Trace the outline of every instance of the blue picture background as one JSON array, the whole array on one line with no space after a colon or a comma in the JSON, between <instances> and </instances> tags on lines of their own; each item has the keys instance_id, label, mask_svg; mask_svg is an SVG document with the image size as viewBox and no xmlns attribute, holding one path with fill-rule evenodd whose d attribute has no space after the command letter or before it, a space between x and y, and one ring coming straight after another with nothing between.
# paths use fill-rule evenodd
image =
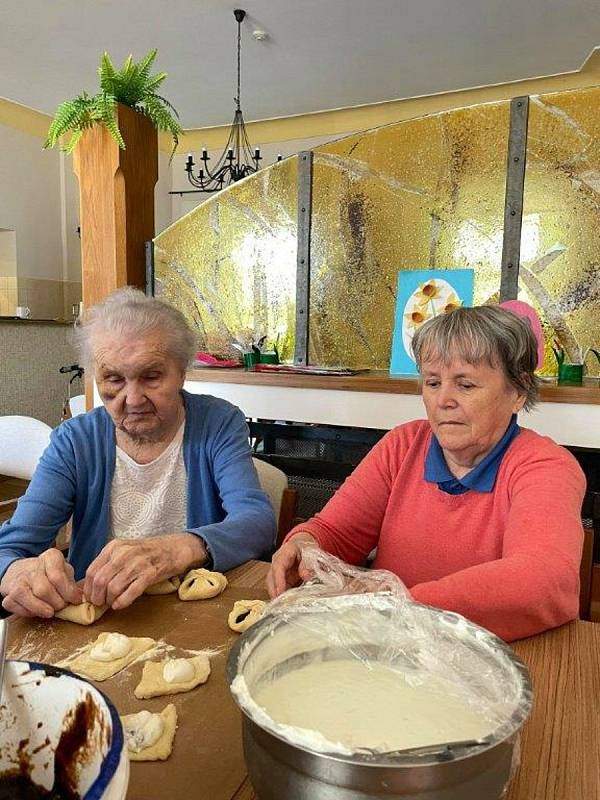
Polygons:
<instances>
[{"instance_id":1,"label":"blue picture background","mask_svg":"<svg viewBox=\"0 0 600 800\"><path fill-rule=\"evenodd\" d=\"M449 285L463 306L472 306L473 301L474 269L444 269L440 270L403 270L398 273L397 295L395 310L395 318L390 365L390 375L417 375L416 365L406 348L407 336L409 336L409 328L405 319L405 315L409 309L418 307L415 296L420 286L432 280L442 281ZM435 302L427 304L426 309L429 316L436 316L443 312L443 296L438 310Z\"/></svg>"}]
</instances>

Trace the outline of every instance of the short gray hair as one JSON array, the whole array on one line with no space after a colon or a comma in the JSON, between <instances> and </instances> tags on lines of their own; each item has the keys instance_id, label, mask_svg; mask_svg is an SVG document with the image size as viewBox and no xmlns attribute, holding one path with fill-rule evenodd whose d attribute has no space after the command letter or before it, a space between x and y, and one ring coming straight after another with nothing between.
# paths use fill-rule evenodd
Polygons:
<instances>
[{"instance_id":1,"label":"short gray hair","mask_svg":"<svg viewBox=\"0 0 600 800\"><path fill-rule=\"evenodd\" d=\"M108 332L119 337L142 337L152 332L159 331L173 359L184 369L188 366L196 350L196 338L182 313L171 305L159 299L146 296L141 290L131 287L124 287L114 291L101 301L85 311L81 322L76 328L75 343L79 351L82 364L88 369L94 364L93 341L98 332Z\"/></svg>"},{"instance_id":2,"label":"short gray hair","mask_svg":"<svg viewBox=\"0 0 600 800\"><path fill-rule=\"evenodd\" d=\"M537 366L537 340L528 321L512 312L497 306L488 305L469 308L463 307L436 317L422 325L416 332L412 341L412 349L419 371L424 361L441 359L446 365L457 356L464 361L471 364L486 362L492 367L501 368L508 383L519 392L526 395L525 409L530 410L537 400L538 382L534 372Z\"/></svg>"}]
</instances>

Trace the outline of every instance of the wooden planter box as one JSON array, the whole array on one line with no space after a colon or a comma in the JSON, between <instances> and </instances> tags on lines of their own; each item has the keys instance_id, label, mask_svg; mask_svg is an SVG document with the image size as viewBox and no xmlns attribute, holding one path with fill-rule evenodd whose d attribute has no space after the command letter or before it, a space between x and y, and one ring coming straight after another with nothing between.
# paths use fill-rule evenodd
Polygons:
<instances>
[{"instance_id":1,"label":"wooden planter box","mask_svg":"<svg viewBox=\"0 0 600 800\"><path fill-rule=\"evenodd\" d=\"M132 285L143 289L145 285L145 262L144 243L154 237L154 187L158 178L158 134L151 121L143 115L119 104L117 108L118 123L127 149L121 150L104 125L97 125L86 131L74 152L74 171L80 182L80 216L82 259L82 294L84 307L89 307L118 287Z\"/></svg>"}]
</instances>

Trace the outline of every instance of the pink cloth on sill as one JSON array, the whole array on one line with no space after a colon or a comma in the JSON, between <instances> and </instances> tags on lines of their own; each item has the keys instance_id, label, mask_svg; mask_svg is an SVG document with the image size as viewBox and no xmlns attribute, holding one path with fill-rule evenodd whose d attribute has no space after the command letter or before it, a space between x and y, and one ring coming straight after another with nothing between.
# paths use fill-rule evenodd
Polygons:
<instances>
[{"instance_id":1,"label":"pink cloth on sill","mask_svg":"<svg viewBox=\"0 0 600 800\"><path fill-rule=\"evenodd\" d=\"M461 495L450 495L423 479L425 458L432 433L429 423L423 420L402 425L389 432L370 452L320 513L291 531L287 538L301 530L311 533L322 548L348 562L358 564L377 546L374 567L396 572L416 601L460 613L508 641L529 636L577 618L579 595L579 573L583 536L580 514L586 479L573 456L551 440L524 428L512 442L501 463L493 492L470 491Z\"/></svg>"}]
</instances>

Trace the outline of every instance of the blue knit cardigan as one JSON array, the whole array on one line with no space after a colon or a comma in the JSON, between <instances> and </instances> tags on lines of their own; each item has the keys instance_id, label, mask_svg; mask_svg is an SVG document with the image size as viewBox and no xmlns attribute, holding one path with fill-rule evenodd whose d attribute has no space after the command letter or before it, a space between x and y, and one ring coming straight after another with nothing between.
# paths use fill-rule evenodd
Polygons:
<instances>
[{"instance_id":1,"label":"blue knit cardigan","mask_svg":"<svg viewBox=\"0 0 600 800\"><path fill-rule=\"evenodd\" d=\"M12 518L0 528L0 577L16 559L38 555L51 545L61 527L73 515L72 538L69 555L77 579L82 578L90 564L106 544L110 522L110 500L116 453L115 426L103 406L62 424L52 432L49 444L41 459L26 493L20 500ZM186 413L183 448L187 479L187 531L201 537L205 543L215 570L224 571L269 552L274 545L276 525L269 499L261 489L251 458L247 426L242 412L227 401L207 395L197 395L182 391Z\"/></svg>"}]
</instances>

